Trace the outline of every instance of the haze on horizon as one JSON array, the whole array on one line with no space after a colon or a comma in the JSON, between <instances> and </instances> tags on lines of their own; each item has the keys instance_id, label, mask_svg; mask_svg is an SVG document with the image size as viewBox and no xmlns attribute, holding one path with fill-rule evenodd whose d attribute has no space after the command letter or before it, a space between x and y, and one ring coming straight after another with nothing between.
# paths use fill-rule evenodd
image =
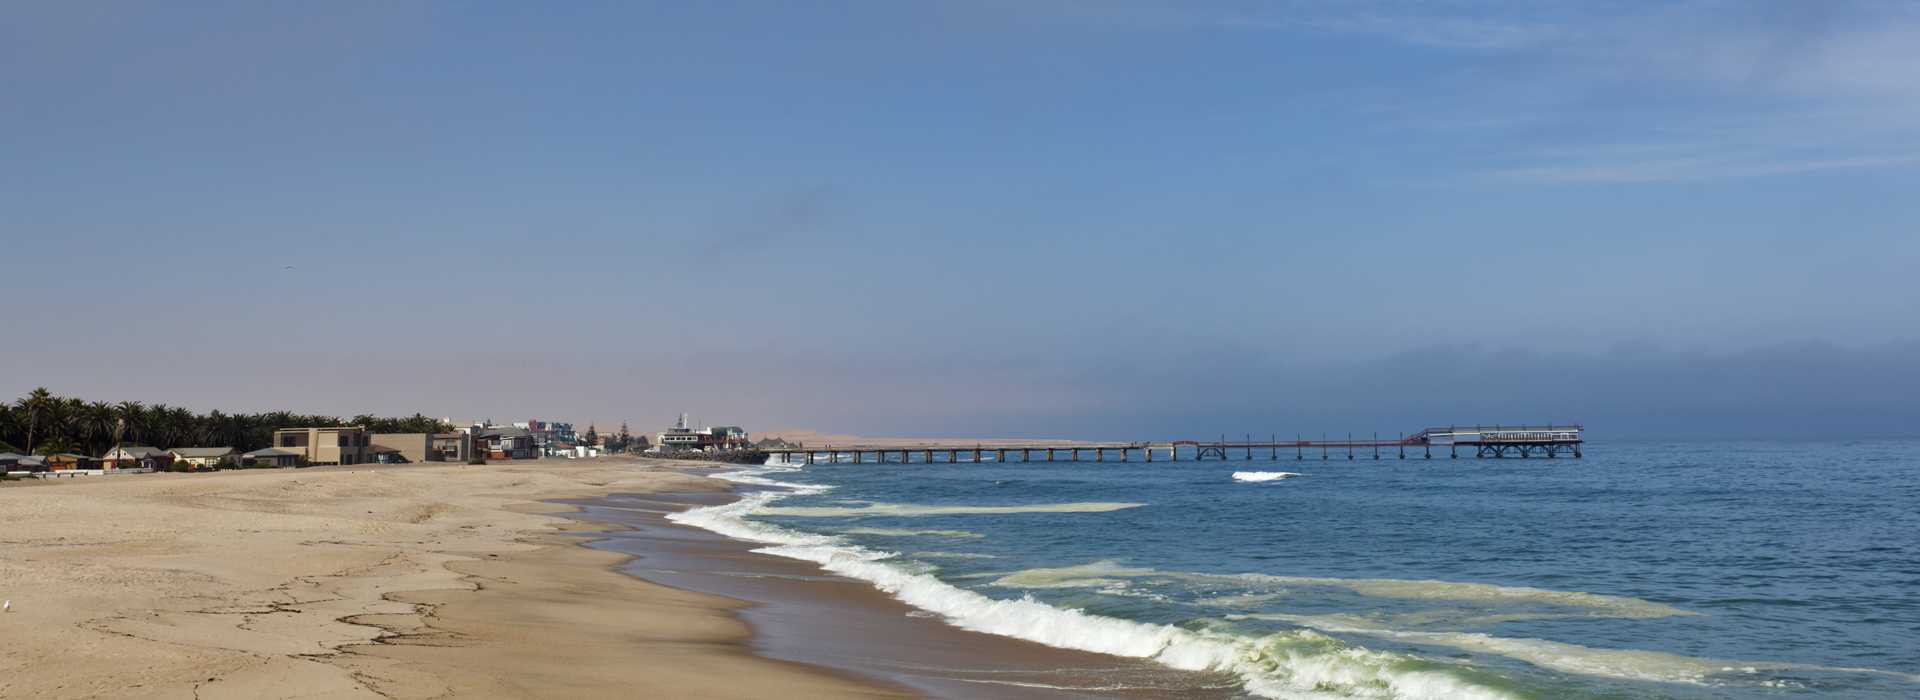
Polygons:
<instances>
[{"instance_id":1,"label":"haze on horizon","mask_svg":"<svg viewBox=\"0 0 1920 700\"><path fill-rule=\"evenodd\" d=\"M912 3L35 3L0 9L0 295L7 299L0 398L43 385L60 394L219 409L557 419L654 431L684 410L710 422L855 434L1156 439L1253 432L1396 431L1445 422L1583 420L1597 435L1915 435L1920 415L1920 93L1920 5L1895 2L1247 2L950 0Z\"/></svg>"}]
</instances>

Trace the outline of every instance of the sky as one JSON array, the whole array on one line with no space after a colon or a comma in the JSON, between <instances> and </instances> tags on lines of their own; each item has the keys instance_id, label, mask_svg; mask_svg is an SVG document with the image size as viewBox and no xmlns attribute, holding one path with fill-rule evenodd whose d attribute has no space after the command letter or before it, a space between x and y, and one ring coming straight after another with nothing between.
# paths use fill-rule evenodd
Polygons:
<instances>
[{"instance_id":1,"label":"sky","mask_svg":"<svg viewBox=\"0 0 1920 700\"><path fill-rule=\"evenodd\" d=\"M1411 432L1429 424L1580 421L1597 437L1920 435L1920 5L1907 2L1690 1L1632 2L922 0L913 2L11 3L0 9L0 267L0 397L44 386L60 394L239 411L405 414L663 427L685 410L704 423L870 435L1165 439L1252 433Z\"/></svg>"}]
</instances>

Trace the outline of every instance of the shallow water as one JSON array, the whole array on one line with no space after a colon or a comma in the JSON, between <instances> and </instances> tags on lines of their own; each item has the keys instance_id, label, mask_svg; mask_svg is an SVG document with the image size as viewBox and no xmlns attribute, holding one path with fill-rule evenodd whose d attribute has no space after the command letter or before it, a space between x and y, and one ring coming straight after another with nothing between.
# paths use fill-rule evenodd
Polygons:
<instances>
[{"instance_id":1,"label":"shallow water","mask_svg":"<svg viewBox=\"0 0 1920 700\"><path fill-rule=\"evenodd\" d=\"M1166 463L823 464L750 470L734 479L795 484L800 490L689 513L682 521L773 545L770 550L868 581L959 626L1073 648L1159 660L1169 666L1230 672L1254 695L1272 697L1439 697L1910 698L1920 690L1920 458L1920 441L1595 443L1582 460L1370 459L1267 459Z\"/></svg>"}]
</instances>

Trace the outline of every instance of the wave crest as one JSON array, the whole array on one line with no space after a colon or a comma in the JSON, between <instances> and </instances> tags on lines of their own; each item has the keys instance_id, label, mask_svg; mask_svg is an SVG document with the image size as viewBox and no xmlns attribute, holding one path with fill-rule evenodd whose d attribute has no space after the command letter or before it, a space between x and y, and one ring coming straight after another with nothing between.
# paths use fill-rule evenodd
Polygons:
<instances>
[{"instance_id":1,"label":"wave crest","mask_svg":"<svg viewBox=\"0 0 1920 700\"><path fill-rule=\"evenodd\" d=\"M1152 660L1180 670L1229 672L1238 675L1249 693L1268 698L1319 698L1348 697L1481 700L1511 700L1515 695L1493 685L1498 679L1463 666L1361 648L1306 629L1255 637L1137 622L1051 606L1025 595L1017 599L996 599L949 584L931 575L902 566L895 553L863 548L832 536L799 532L747 518L750 514L797 510L767 507L786 494L771 491L752 493L733 503L692 509L669 515L668 519L731 537L770 545L754 551L813 562L829 572L863 580L909 605L940 615L946 622L962 629L1023 639L1056 647ZM1140 504L1096 504L1135 507ZM789 465L769 465L770 471ZM1050 510L1038 512L1090 512Z\"/></svg>"},{"instance_id":2,"label":"wave crest","mask_svg":"<svg viewBox=\"0 0 1920 700\"><path fill-rule=\"evenodd\" d=\"M1302 474L1289 472L1241 471L1232 473L1232 478L1237 481L1258 483L1263 482L1277 481L1297 476L1302 476Z\"/></svg>"}]
</instances>

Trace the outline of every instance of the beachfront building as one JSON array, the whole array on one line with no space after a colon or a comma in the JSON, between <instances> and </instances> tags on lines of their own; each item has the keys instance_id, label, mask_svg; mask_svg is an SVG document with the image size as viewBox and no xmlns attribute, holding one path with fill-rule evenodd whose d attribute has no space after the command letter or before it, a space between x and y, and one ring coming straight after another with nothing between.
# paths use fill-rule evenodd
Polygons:
<instances>
[{"instance_id":1,"label":"beachfront building","mask_svg":"<svg viewBox=\"0 0 1920 700\"><path fill-rule=\"evenodd\" d=\"M473 436L475 449L492 459L533 459L542 456L540 448L535 445L533 435L529 429L514 427L486 427L475 429Z\"/></svg>"},{"instance_id":2,"label":"beachfront building","mask_svg":"<svg viewBox=\"0 0 1920 700\"><path fill-rule=\"evenodd\" d=\"M43 471L64 471L99 470L104 467L99 460L90 456L76 453L57 453L41 457L43 461L41 465Z\"/></svg>"},{"instance_id":3,"label":"beachfront building","mask_svg":"<svg viewBox=\"0 0 1920 700\"><path fill-rule=\"evenodd\" d=\"M142 468L160 470L167 468L174 459L173 455L154 446L118 446L99 458L100 469L123 469Z\"/></svg>"},{"instance_id":4,"label":"beachfront building","mask_svg":"<svg viewBox=\"0 0 1920 700\"><path fill-rule=\"evenodd\" d=\"M345 427L303 428L283 428L275 431L272 446L301 454L309 465L350 465L368 463L372 457L370 434L361 426Z\"/></svg>"},{"instance_id":5,"label":"beachfront building","mask_svg":"<svg viewBox=\"0 0 1920 700\"><path fill-rule=\"evenodd\" d=\"M237 465L238 454L232 447L195 447L193 448L176 448L169 451L176 463L183 463L189 465L189 469L194 471L215 469L223 464Z\"/></svg>"},{"instance_id":6,"label":"beachfront building","mask_svg":"<svg viewBox=\"0 0 1920 700\"><path fill-rule=\"evenodd\" d=\"M371 434L372 450L376 455L382 453L397 454L409 462L439 461L444 458L434 445L437 438L436 434L420 433L407 433L403 434Z\"/></svg>"},{"instance_id":7,"label":"beachfront building","mask_svg":"<svg viewBox=\"0 0 1920 700\"><path fill-rule=\"evenodd\" d=\"M751 443L748 434L743 428L736 426L721 426L708 429L717 448L724 450L734 450L751 448Z\"/></svg>"},{"instance_id":8,"label":"beachfront building","mask_svg":"<svg viewBox=\"0 0 1920 700\"><path fill-rule=\"evenodd\" d=\"M290 449L269 447L245 453L241 456L243 465L253 467L296 467L300 465L300 460L304 457L304 453Z\"/></svg>"},{"instance_id":9,"label":"beachfront building","mask_svg":"<svg viewBox=\"0 0 1920 700\"><path fill-rule=\"evenodd\" d=\"M473 453L473 442L471 432L463 431L433 434L431 442L431 449L437 455L431 459L440 461L457 462L466 462Z\"/></svg>"},{"instance_id":10,"label":"beachfront building","mask_svg":"<svg viewBox=\"0 0 1920 700\"><path fill-rule=\"evenodd\" d=\"M558 451L557 447L558 443L578 443L578 437L571 423L552 421L530 420L525 422L514 423L513 427L527 430L532 437L535 445L543 454L553 454Z\"/></svg>"},{"instance_id":11,"label":"beachfront building","mask_svg":"<svg viewBox=\"0 0 1920 700\"><path fill-rule=\"evenodd\" d=\"M656 435L656 452L733 450L750 448L751 444L747 433L744 429L734 426L695 429L691 428L686 414L682 414L676 426Z\"/></svg>"}]
</instances>

